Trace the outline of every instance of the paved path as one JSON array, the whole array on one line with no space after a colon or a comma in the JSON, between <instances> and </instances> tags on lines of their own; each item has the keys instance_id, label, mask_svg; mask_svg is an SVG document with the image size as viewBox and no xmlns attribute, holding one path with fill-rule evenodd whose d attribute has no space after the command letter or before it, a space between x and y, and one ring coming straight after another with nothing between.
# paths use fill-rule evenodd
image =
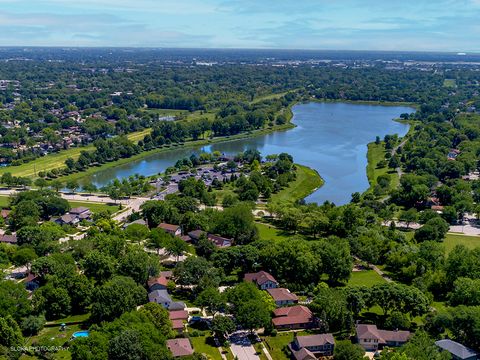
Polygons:
<instances>
[{"instance_id":1,"label":"paved path","mask_svg":"<svg viewBox=\"0 0 480 360\"><path fill-rule=\"evenodd\" d=\"M375 265L373 264L367 263L369 267L382 277L386 282L393 282L393 280L387 276L384 272ZM356 256L352 256L358 261L365 262Z\"/></svg>"}]
</instances>

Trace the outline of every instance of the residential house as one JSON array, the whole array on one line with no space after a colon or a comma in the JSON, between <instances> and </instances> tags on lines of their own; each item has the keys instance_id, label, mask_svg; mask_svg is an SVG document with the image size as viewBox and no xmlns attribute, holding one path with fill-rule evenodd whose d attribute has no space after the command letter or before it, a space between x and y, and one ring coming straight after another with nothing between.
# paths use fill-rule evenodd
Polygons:
<instances>
[{"instance_id":1,"label":"residential house","mask_svg":"<svg viewBox=\"0 0 480 360\"><path fill-rule=\"evenodd\" d=\"M78 217L79 220L88 220L90 219L92 214L90 210L91 209L89 209L85 207L78 207L76 208L72 208L68 213L74 216Z\"/></svg>"},{"instance_id":2,"label":"residential house","mask_svg":"<svg viewBox=\"0 0 480 360\"><path fill-rule=\"evenodd\" d=\"M376 325L368 324L356 324L356 336L358 344L363 347L367 351L375 351L385 346L394 347L401 346L407 342L411 334L409 331L394 331L384 330L378 329Z\"/></svg>"},{"instance_id":3,"label":"residential house","mask_svg":"<svg viewBox=\"0 0 480 360\"><path fill-rule=\"evenodd\" d=\"M190 232L189 231L188 235L192 242L197 243L198 243L199 239L204 235L206 235L207 239L211 241L218 247L222 248L224 247L228 247L232 245L232 239L225 238L218 235L211 234L204 232L206 231L199 230L195 230Z\"/></svg>"},{"instance_id":4,"label":"residential house","mask_svg":"<svg viewBox=\"0 0 480 360\"><path fill-rule=\"evenodd\" d=\"M169 319L171 320L173 329L180 333L182 333L184 329L184 323L188 321L188 317L189 317L188 311L184 310L177 310L173 311L169 311Z\"/></svg>"},{"instance_id":5,"label":"residential house","mask_svg":"<svg viewBox=\"0 0 480 360\"><path fill-rule=\"evenodd\" d=\"M160 271L159 277L160 276L164 277L168 280L172 280L173 276L173 271L172 271L166 270L168 271Z\"/></svg>"},{"instance_id":6,"label":"residential house","mask_svg":"<svg viewBox=\"0 0 480 360\"><path fill-rule=\"evenodd\" d=\"M149 279L147 284L148 284L149 291L162 290L167 290L168 280L166 277L160 275L159 277Z\"/></svg>"},{"instance_id":7,"label":"residential house","mask_svg":"<svg viewBox=\"0 0 480 360\"><path fill-rule=\"evenodd\" d=\"M267 272L263 271L259 271L261 272L253 273L249 273L245 274L244 279L246 281L250 282L254 282L260 289L264 290L268 289L277 288L279 284L272 275Z\"/></svg>"},{"instance_id":8,"label":"residential house","mask_svg":"<svg viewBox=\"0 0 480 360\"><path fill-rule=\"evenodd\" d=\"M0 243L15 244L17 243L17 238L16 234L2 234L4 235L0 235Z\"/></svg>"},{"instance_id":9,"label":"residential house","mask_svg":"<svg viewBox=\"0 0 480 360\"><path fill-rule=\"evenodd\" d=\"M274 310L274 317L272 321L273 324L276 329L281 330L303 329L314 328L318 326L318 322L311 311L306 307L302 305L297 305L290 307L285 307L279 308Z\"/></svg>"},{"instance_id":10,"label":"residential house","mask_svg":"<svg viewBox=\"0 0 480 360\"><path fill-rule=\"evenodd\" d=\"M277 307L292 305L298 303L298 297L287 289L283 288L272 288L266 290L270 295L273 299Z\"/></svg>"},{"instance_id":11,"label":"residential house","mask_svg":"<svg viewBox=\"0 0 480 360\"><path fill-rule=\"evenodd\" d=\"M32 273L29 273L25 279L24 281L26 289L30 291L33 291L37 289L40 285L39 281L38 276Z\"/></svg>"},{"instance_id":12,"label":"residential house","mask_svg":"<svg viewBox=\"0 0 480 360\"><path fill-rule=\"evenodd\" d=\"M332 334L328 333L329 334L321 334L302 336L295 336L294 340L289 346L293 356L297 360L305 360L316 359L321 356L332 356L334 351L335 342L334 338Z\"/></svg>"},{"instance_id":13,"label":"residential house","mask_svg":"<svg viewBox=\"0 0 480 360\"><path fill-rule=\"evenodd\" d=\"M192 242L197 243L201 237L202 235L206 234L206 232L202 230L196 229L198 230L191 231L187 234L191 239Z\"/></svg>"},{"instance_id":14,"label":"residential house","mask_svg":"<svg viewBox=\"0 0 480 360\"><path fill-rule=\"evenodd\" d=\"M6 209L2 209L0 212L0 216L5 220L7 220L9 215L11 211L12 210Z\"/></svg>"},{"instance_id":15,"label":"residential house","mask_svg":"<svg viewBox=\"0 0 480 360\"><path fill-rule=\"evenodd\" d=\"M189 339L187 338L179 338L175 339L170 339L166 341L166 343L167 347L175 358L180 357L193 355L194 351L191 344Z\"/></svg>"},{"instance_id":16,"label":"residential house","mask_svg":"<svg viewBox=\"0 0 480 360\"><path fill-rule=\"evenodd\" d=\"M181 227L178 225L169 224L165 223L160 223L158 226L158 228L160 228L167 232L168 233L174 236L180 236L181 234Z\"/></svg>"},{"instance_id":17,"label":"residential house","mask_svg":"<svg viewBox=\"0 0 480 360\"><path fill-rule=\"evenodd\" d=\"M80 220L77 216L70 214L65 214L55 220L55 222L61 225L71 225L73 226L79 223L80 221Z\"/></svg>"},{"instance_id":18,"label":"residential house","mask_svg":"<svg viewBox=\"0 0 480 360\"><path fill-rule=\"evenodd\" d=\"M215 245L216 246L220 248L229 247L232 245L232 240L217 235L209 234L208 233L207 238L208 240L212 241Z\"/></svg>"},{"instance_id":19,"label":"residential house","mask_svg":"<svg viewBox=\"0 0 480 360\"><path fill-rule=\"evenodd\" d=\"M185 303L181 302L174 302L168 293L167 290L154 290L148 294L149 301L157 303L161 305L165 308L169 310L184 310L186 307Z\"/></svg>"},{"instance_id":20,"label":"residential house","mask_svg":"<svg viewBox=\"0 0 480 360\"><path fill-rule=\"evenodd\" d=\"M450 353L453 360L476 360L480 358L476 352L469 348L459 343L449 339L442 339L444 340L439 340L435 342L438 347Z\"/></svg>"}]
</instances>

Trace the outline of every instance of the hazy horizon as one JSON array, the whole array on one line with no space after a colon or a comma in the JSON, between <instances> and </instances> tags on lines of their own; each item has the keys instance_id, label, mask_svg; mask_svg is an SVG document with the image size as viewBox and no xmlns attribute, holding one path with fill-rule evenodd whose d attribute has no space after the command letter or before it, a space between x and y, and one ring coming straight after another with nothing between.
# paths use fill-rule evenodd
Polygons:
<instances>
[{"instance_id":1,"label":"hazy horizon","mask_svg":"<svg viewBox=\"0 0 480 360\"><path fill-rule=\"evenodd\" d=\"M462 52L473 53L480 52L480 28L477 24L480 16L480 0L442 0L434 2L425 0L407 0L399 4L376 0L361 1L347 0L333 1L321 0L305 0L301 1L283 0L272 1L238 0L84 0L74 2L66 0L38 0L33 3L19 0L0 0L0 46L39 47L113 47L170 48L259 49L378 51Z\"/></svg>"}]
</instances>

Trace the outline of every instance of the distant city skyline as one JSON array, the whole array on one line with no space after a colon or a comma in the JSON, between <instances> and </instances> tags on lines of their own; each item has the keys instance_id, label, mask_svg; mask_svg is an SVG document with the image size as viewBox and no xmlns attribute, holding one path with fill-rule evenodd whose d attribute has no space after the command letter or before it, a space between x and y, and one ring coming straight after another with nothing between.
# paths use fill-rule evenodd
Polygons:
<instances>
[{"instance_id":1,"label":"distant city skyline","mask_svg":"<svg viewBox=\"0 0 480 360\"><path fill-rule=\"evenodd\" d=\"M0 46L84 46L153 47L251 48L352 50L480 52L480 0L404 0L400 1L376 0L275 0L76 0L0 0Z\"/></svg>"}]
</instances>

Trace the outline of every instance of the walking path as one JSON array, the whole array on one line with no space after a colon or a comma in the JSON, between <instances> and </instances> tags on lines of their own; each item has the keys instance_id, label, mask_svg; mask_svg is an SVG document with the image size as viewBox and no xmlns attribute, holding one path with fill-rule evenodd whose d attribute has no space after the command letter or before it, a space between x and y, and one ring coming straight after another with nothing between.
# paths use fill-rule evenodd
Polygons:
<instances>
[{"instance_id":1,"label":"walking path","mask_svg":"<svg viewBox=\"0 0 480 360\"><path fill-rule=\"evenodd\" d=\"M389 277L379 268L375 265L373 264L367 263L368 266L384 279L385 279L386 282L393 282L393 280ZM353 256L354 259L361 262L365 262L364 261L357 257L358 256Z\"/></svg>"}]
</instances>

